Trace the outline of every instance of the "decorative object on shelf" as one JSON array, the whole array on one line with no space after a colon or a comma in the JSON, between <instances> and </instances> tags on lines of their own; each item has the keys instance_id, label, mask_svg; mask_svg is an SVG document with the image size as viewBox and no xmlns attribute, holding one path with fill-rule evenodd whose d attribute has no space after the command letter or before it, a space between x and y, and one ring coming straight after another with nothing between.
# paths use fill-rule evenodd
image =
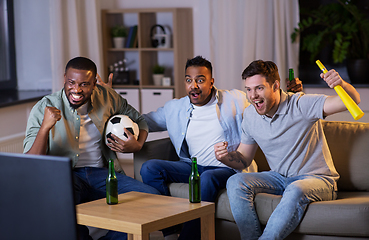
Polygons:
<instances>
[{"instance_id":1,"label":"decorative object on shelf","mask_svg":"<svg viewBox=\"0 0 369 240\"><path fill-rule=\"evenodd\" d=\"M127 36L127 30L124 26L120 25L117 25L112 28L111 29L111 35L113 39L113 44L114 48L123 48L125 45L125 39Z\"/></svg>"},{"instance_id":2,"label":"decorative object on shelf","mask_svg":"<svg viewBox=\"0 0 369 240\"><path fill-rule=\"evenodd\" d=\"M152 47L157 48L169 48L170 46L170 34L166 32L164 27L162 25L156 24L157 25L153 25L151 28L150 34L151 42ZM161 29L161 33L159 33L157 29ZM155 30L155 34L154 32Z\"/></svg>"},{"instance_id":3,"label":"decorative object on shelf","mask_svg":"<svg viewBox=\"0 0 369 240\"><path fill-rule=\"evenodd\" d=\"M110 67L110 71L114 70L113 71L113 78L112 83L115 84L122 84L126 85L131 84L129 70L126 66L126 59L122 59L124 60L121 60L116 63L113 64L115 65Z\"/></svg>"},{"instance_id":4,"label":"decorative object on shelf","mask_svg":"<svg viewBox=\"0 0 369 240\"><path fill-rule=\"evenodd\" d=\"M154 66L152 70L153 70L153 81L154 85L159 86L161 85L162 81L162 80L164 76L165 67L161 65L157 64L155 65Z\"/></svg>"},{"instance_id":5,"label":"decorative object on shelf","mask_svg":"<svg viewBox=\"0 0 369 240\"><path fill-rule=\"evenodd\" d=\"M306 31L302 43L302 50L308 51L311 55L310 59L312 63L316 59L318 54L326 47L331 47L332 51L332 56L334 63L341 63L347 59L347 68L351 83L368 83L367 77L369 73L369 18L365 15L364 11L350 1L336 0L336 3L322 5L316 10L301 9L302 16L309 16L306 18L301 18L300 22L291 35L292 42L295 42L297 38L302 32ZM363 72L364 76L355 77L354 73Z\"/></svg>"},{"instance_id":6,"label":"decorative object on shelf","mask_svg":"<svg viewBox=\"0 0 369 240\"><path fill-rule=\"evenodd\" d=\"M162 80L162 86L171 86L171 78L169 77L163 77Z\"/></svg>"}]
</instances>

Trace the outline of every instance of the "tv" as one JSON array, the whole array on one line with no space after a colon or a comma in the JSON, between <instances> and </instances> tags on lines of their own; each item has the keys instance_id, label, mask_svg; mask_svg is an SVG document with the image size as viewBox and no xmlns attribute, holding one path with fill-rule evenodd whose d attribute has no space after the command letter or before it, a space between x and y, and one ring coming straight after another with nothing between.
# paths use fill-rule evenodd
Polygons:
<instances>
[{"instance_id":1,"label":"tv","mask_svg":"<svg viewBox=\"0 0 369 240\"><path fill-rule=\"evenodd\" d=\"M77 240L77 225L73 185L72 162L69 158L26 154L6 153L1 152L0 155L0 227L1 239L13 240L26 239L49 240Z\"/></svg>"}]
</instances>

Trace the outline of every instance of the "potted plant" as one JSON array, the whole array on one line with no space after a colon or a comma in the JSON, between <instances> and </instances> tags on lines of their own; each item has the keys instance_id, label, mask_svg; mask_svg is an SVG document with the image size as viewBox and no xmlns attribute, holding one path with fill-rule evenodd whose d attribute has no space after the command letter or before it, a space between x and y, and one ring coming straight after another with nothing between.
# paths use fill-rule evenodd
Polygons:
<instances>
[{"instance_id":1,"label":"potted plant","mask_svg":"<svg viewBox=\"0 0 369 240\"><path fill-rule=\"evenodd\" d=\"M125 44L125 38L127 37L128 33L127 29L123 26L121 25L117 25L111 28L111 35L113 39L114 47L117 48L123 48Z\"/></svg>"},{"instance_id":2,"label":"potted plant","mask_svg":"<svg viewBox=\"0 0 369 240\"><path fill-rule=\"evenodd\" d=\"M161 65L157 64L155 64L152 69L153 73L153 79L154 85L160 86L162 82L162 79L164 76L165 67Z\"/></svg>"},{"instance_id":3,"label":"potted plant","mask_svg":"<svg viewBox=\"0 0 369 240\"><path fill-rule=\"evenodd\" d=\"M305 34L301 44L302 50L307 50L310 54L310 61L315 62L317 56L322 50L328 46L332 46L332 56L334 63L341 63L346 60L348 73L352 83L362 81L367 78L369 71L369 18L355 5L349 1L343 0L336 0L336 3L325 4L314 10L300 9L302 16L308 16L302 17L298 26L291 35L292 42L296 41L298 36L303 32ZM355 74L366 71L365 76L356 78Z\"/></svg>"}]
</instances>

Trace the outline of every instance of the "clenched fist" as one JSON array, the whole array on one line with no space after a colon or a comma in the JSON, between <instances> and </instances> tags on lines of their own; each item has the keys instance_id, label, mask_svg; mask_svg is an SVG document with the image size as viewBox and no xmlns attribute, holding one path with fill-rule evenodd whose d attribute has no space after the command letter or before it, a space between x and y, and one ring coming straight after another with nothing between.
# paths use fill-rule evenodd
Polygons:
<instances>
[{"instance_id":1,"label":"clenched fist","mask_svg":"<svg viewBox=\"0 0 369 240\"><path fill-rule=\"evenodd\" d=\"M57 124L55 123L61 119L61 111L58 109L54 107L47 107L49 106L45 107L44 116L44 118L41 127L50 130L55 124Z\"/></svg>"}]
</instances>

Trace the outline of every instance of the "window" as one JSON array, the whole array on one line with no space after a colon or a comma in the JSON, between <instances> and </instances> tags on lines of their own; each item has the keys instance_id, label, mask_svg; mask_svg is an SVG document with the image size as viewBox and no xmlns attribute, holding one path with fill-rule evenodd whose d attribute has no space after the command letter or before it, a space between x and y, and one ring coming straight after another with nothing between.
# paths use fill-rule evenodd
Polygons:
<instances>
[{"instance_id":1,"label":"window","mask_svg":"<svg viewBox=\"0 0 369 240\"><path fill-rule=\"evenodd\" d=\"M13 0L0 0L0 64L0 89L17 89L16 69L15 52L14 27L13 6Z\"/></svg>"}]
</instances>

